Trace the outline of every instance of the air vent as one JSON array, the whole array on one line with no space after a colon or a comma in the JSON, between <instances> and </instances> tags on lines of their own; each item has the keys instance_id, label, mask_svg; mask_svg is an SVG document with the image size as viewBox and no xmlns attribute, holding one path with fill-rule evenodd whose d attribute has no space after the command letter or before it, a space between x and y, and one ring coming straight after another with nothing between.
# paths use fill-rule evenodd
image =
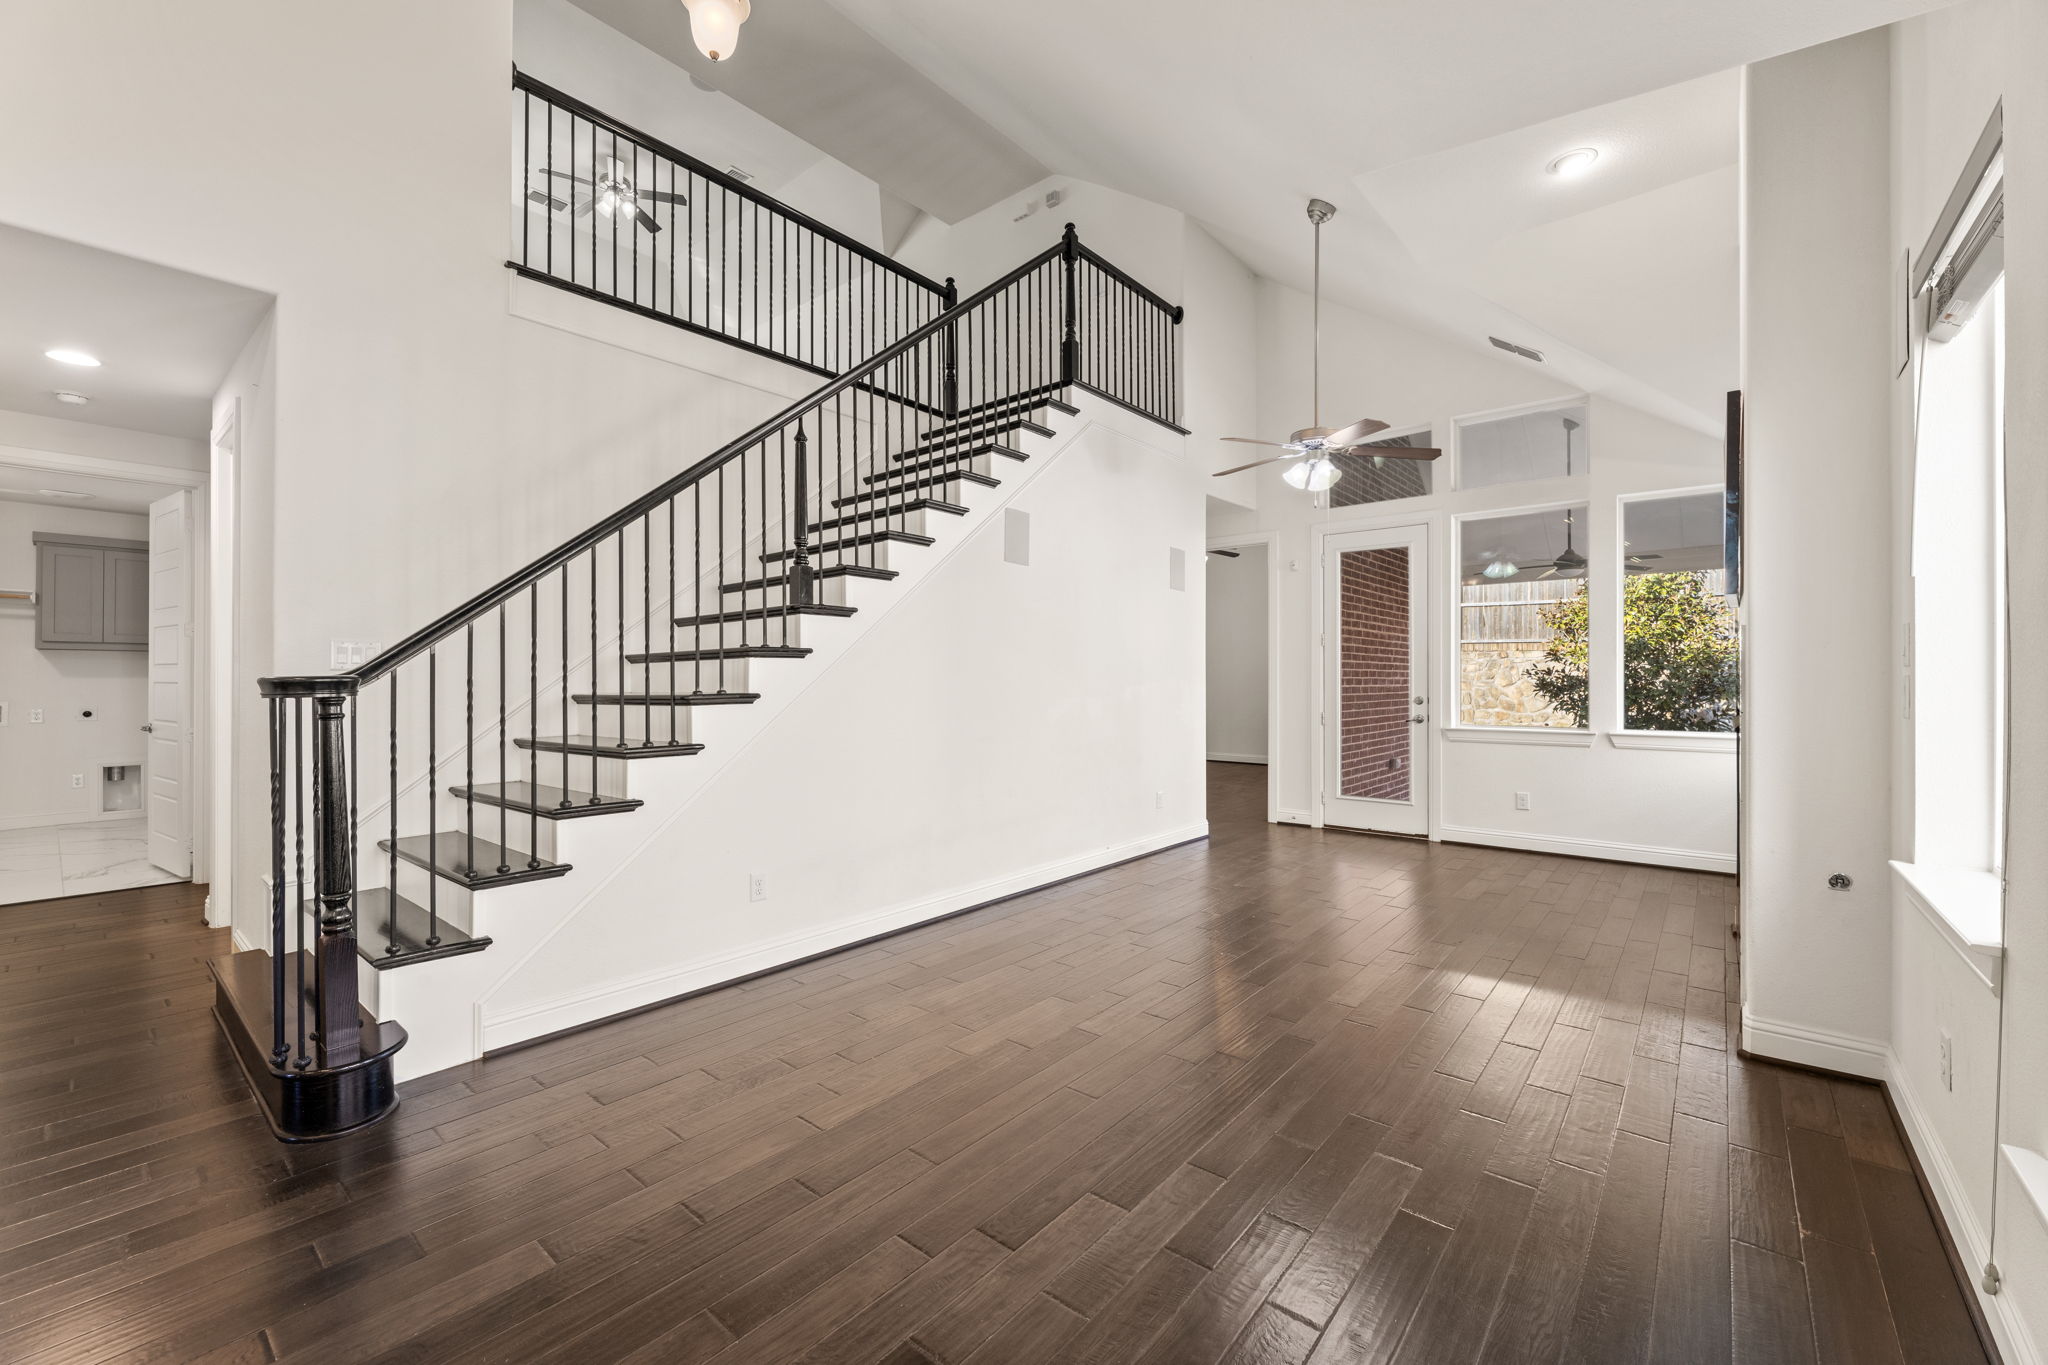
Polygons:
<instances>
[{"instance_id":1,"label":"air vent","mask_svg":"<svg viewBox=\"0 0 2048 1365\"><path fill-rule=\"evenodd\" d=\"M755 177L750 173L735 165L729 165L726 169L726 174L733 179L743 183L751 182Z\"/></svg>"},{"instance_id":2,"label":"air vent","mask_svg":"<svg viewBox=\"0 0 2048 1365\"><path fill-rule=\"evenodd\" d=\"M1542 363L1545 358L1541 352L1505 340L1496 336L1489 336L1490 343L1495 347L1531 361Z\"/></svg>"}]
</instances>

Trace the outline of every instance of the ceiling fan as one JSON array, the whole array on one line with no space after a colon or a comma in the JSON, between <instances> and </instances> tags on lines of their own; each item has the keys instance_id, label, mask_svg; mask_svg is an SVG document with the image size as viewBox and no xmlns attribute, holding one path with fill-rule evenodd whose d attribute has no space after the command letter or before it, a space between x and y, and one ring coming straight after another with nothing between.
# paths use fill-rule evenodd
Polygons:
<instances>
[{"instance_id":1,"label":"ceiling fan","mask_svg":"<svg viewBox=\"0 0 2048 1365\"><path fill-rule=\"evenodd\" d=\"M627 172L626 164L616 157L607 157L604 175L596 178L581 176L567 171L545 170L546 175L590 187L590 192L573 206L574 216L585 217L594 211L608 216L630 217L651 234L661 232L661 223L643 207L643 201L683 205L688 202L682 194L636 188ZM526 198L555 210L570 208L570 204L543 190L531 189Z\"/></svg>"},{"instance_id":2,"label":"ceiling fan","mask_svg":"<svg viewBox=\"0 0 2048 1365\"><path fill-rule=\"evenodd\" d=\"M1273 442L1256 438L1224 437L1226 441L1279 448L1289 453L1216 472L1215 478L1277 462L1296 461L1281 473L1290 486L1318 493L1334 485L1344 474L1333 457L1365 445L1370 437L1389 428L1389 423L1367 418L1337 429L1320 426L1320 230L1337 213L1334 206L1320 199L1310 199L1306 210L1314 231L1314 321L1312 341L1312 426L1295 431L1286 442ZM1379 446L1371 451L1376 459L1434 460L1442 453L1438 448Z\"/></svg>"},{"instance_id":3,"label":"ceiling fan","mask_svg":"<svg viewBox=\"0 0 2048 1365\"><path fill-rule=\"evenodd\" d=\"M1485 561L1479 572L1480 577L1497 581L1513 578L1528 570L1541 569L1538 580L1556 577L1572 579L1585 577L1589 562L1588 557L1574 548L1575 514L1566 512L1567 548L1553 559L1532 564L1519 564L1498 550L1487 551L1480 557ZM1624 559L1629 566L1663 558L1657 553L1626 553Z\"/></svg>"}]
</instances>

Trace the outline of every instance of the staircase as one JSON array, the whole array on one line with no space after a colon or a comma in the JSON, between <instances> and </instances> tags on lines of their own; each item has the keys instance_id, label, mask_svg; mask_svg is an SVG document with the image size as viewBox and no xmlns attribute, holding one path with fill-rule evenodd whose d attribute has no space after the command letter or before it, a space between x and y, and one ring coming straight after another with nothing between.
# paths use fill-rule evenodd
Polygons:
<instances>
[{"instance_id":1,"label":"staircase","mask_svg":"<svg viewBox=\"0 0 2048 1365\"><path fill-rule=\"evenodd\" d=\"M269 943L215 963L218 1014L279 1138L316 1141L372 1124L396 1107L396 1080L477 1056L476 1003L493 975L494 938L513 936L519 955L545 951L550 924L575 903L569 882L603 878L658 828L647 808L671 809L696 788L691 774L759 729L747 716L764 699L797 689L819 643L841 648L863 601L884 602L900 578L1054 441L1088 395L1170 425L1178 311L1082 246L1071 224L1057 245L935 317L584 533L484 591L350 674L265 679L272 756Z\"/></svg>"}]
</instances>

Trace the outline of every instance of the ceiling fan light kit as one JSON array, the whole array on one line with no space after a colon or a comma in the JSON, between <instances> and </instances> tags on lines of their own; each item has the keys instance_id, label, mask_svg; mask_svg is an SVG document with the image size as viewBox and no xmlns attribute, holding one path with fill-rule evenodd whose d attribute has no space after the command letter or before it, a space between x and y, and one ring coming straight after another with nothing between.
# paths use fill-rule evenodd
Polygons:
<instances>
[{"instance_id":1,"label":"ceiling fan light kit","mask_svg":"<svg viewBox=\"0 0 2048 1365\"><path fill-rule=\"evenodd\" d=\"M1294 461L1281 475L1290 486L1319 494L1343 478L1343 471L1333 457L1365 444L1374 434L1389 429L1389 423L1367 418L1338 429L1320 425L1320 229L1337 214L1335 207L1325 200L1310 199L1306 212L1314 232L1314 269L1312 341L1312 425L1293 432L1286 442L1273 442L1257 438L1223 437L1228 442L1259 445L1282 449L1289 453L1216 472L1217 478L1274 463ZM1442 451L1433 448L1391 446L1374 448L1375 462L1385 459L1434 460Z\"/></svg>"}]
</instances>

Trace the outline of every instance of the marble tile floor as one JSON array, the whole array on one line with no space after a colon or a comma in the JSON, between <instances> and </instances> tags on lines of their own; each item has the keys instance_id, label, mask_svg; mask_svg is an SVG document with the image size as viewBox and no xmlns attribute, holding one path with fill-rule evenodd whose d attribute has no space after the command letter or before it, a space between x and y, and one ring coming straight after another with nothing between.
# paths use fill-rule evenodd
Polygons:
<instances>
[{"instance_id":1,"label":"marble tile floor","mask_svg":"<svg viewBox=\"0 0 2048 1365\"><path fill-rule=\"evenodd\" d=\"M146 821L138 815L121 819L0 831L0 904L10 904L183 881L148 861Z\"/></svg>"}]
</instances>

